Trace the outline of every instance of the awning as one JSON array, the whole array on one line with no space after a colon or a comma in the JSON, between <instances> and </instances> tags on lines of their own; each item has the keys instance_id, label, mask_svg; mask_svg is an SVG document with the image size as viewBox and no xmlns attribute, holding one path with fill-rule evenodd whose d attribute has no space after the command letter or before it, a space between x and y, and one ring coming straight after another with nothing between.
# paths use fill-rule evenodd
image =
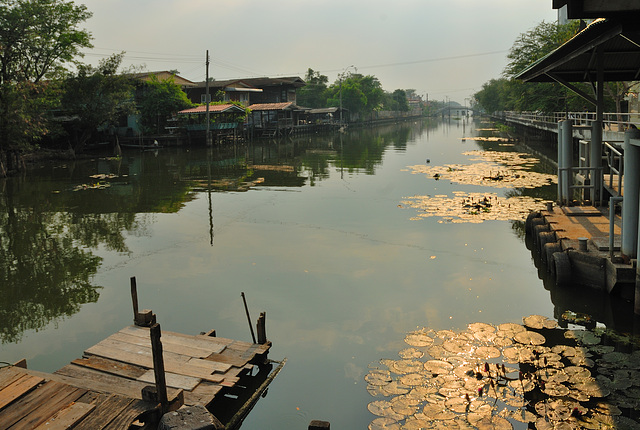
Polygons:
<instances>
[{"instance_id":1,"label":"awning","mask_svg":"<svg viewBox=\"0 0 640 430\"><path fill-rule=\"evenodd\" d=\"M596 82L598 65L596 48L602 52L603 81L632 81L640 79L640 27L637 22L617 19L601 19L595 21L563 45L531 65L515 77L526 82Z\"/></svg>"},{"instance_id":2,"label":"awning","mask_svg":"<svg viewBox=\"0 0 640 430\"><path fill-rule=\"evenodd\" d=\"M210 104L209 107L209 111L211 114L220 113L232 113L234 112L243 113L245 110L236 105L232 104L224 104L220 105ZM195 107L186 109L178 112L178 114L206 114L206 104Z\"/></svg>"}]
</instances>

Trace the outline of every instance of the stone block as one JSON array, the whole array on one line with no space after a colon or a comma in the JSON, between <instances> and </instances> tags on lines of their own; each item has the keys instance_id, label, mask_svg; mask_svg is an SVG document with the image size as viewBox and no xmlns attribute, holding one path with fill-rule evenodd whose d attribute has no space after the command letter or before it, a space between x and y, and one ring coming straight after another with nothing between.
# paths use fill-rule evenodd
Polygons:
<instances>
[{"instance_id":1,"label":"stone block","mask_svg":"<svg viewBox=\"0 0 640 430\"><path fill-rule=\"evenodd\" d=\"M198 405L194 406L184 406L177 410L163 415L158 426L158 430L217 430L224 429L224 425L203 406Z\"/></svg>"}]
</instances>

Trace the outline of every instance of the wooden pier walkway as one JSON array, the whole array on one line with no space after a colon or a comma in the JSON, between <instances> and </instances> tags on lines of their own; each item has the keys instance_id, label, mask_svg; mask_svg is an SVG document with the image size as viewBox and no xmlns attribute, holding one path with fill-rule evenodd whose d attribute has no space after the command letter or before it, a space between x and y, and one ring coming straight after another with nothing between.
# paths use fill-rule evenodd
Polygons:
<instances>
[{"instance_id":1,"label":"wooden pier walkway","mask_svg":"<svg viewBox=\"0 0 640 430\"><path fill-rule=\"evenodd\" d=\"M214 330L196 336L162 331L150 310L139 313L135 310L136 325L128 326L84 351L83 356L51 374L27 369L25 360L13 366L0 368L0 428L9 430L34 429L156 429L164 413L176 410L182 406L205 407L221 428L230 429L237 427L282 367L286 359L274 371L273 361L267 358L271 345L264 332L264 313L258 321L261 343L252 343L216 337ZM230 398L239 400L230 406Z\"/></svg>"}]
</instances>

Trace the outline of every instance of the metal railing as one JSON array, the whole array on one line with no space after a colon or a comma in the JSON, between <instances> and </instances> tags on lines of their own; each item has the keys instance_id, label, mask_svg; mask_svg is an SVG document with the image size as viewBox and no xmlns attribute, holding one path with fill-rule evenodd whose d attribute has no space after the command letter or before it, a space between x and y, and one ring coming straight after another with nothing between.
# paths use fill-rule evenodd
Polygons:
<instances>
[{"instance_id":1,"label":"metal railing","mask_svg":"<svg viewBox=\"0 0 640 430\"><path fill-rule=\"evenodd\" d=\"M521 112L513 111L502 111L496 112L496 116L509 119L532 123L539 123L556 124L560 121L570 119L574 126L591 126L591 123L596 120L596 112L552 112L548 113L533 111L525 111ZM640 125L640 113L603 113L603 129L609 131L625 131L632 125Z\"/></svg>"},{"instance_id":2,"label":"metal railing","mask_svg":"<svg viewBox=\"0 0 640 430\"><path fill-rule=\"evenodd\" d=\"M621 146L615 144L614 142L609 141L604 143L604 150L607 161L608 173L606 176L607 180L605 184L607 187L610 193L616 196L620 196L622 192L624 157L623 150ZM614 185L614 174L616 177L616 183L617 189Z\"/></svg>"}]
</instances>

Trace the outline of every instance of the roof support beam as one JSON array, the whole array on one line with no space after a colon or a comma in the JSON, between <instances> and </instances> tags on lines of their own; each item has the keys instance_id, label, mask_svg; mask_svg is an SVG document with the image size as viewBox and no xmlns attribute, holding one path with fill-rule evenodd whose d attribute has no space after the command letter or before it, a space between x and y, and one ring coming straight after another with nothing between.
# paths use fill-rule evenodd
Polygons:
<instances>
[{"instance_id":1,"label":"roof support beam","mask_svg":"<svg viewBox=\"0 0 640 430\"><path fill-rule=\"evenodd\" d=\"M572 84L568 82L551 72L547 72L546 75L557 82L566 87L580 96L589 102L596 106L598 105L597 100L593 97L589 95Z\"/></svg>"}]
</instances>

